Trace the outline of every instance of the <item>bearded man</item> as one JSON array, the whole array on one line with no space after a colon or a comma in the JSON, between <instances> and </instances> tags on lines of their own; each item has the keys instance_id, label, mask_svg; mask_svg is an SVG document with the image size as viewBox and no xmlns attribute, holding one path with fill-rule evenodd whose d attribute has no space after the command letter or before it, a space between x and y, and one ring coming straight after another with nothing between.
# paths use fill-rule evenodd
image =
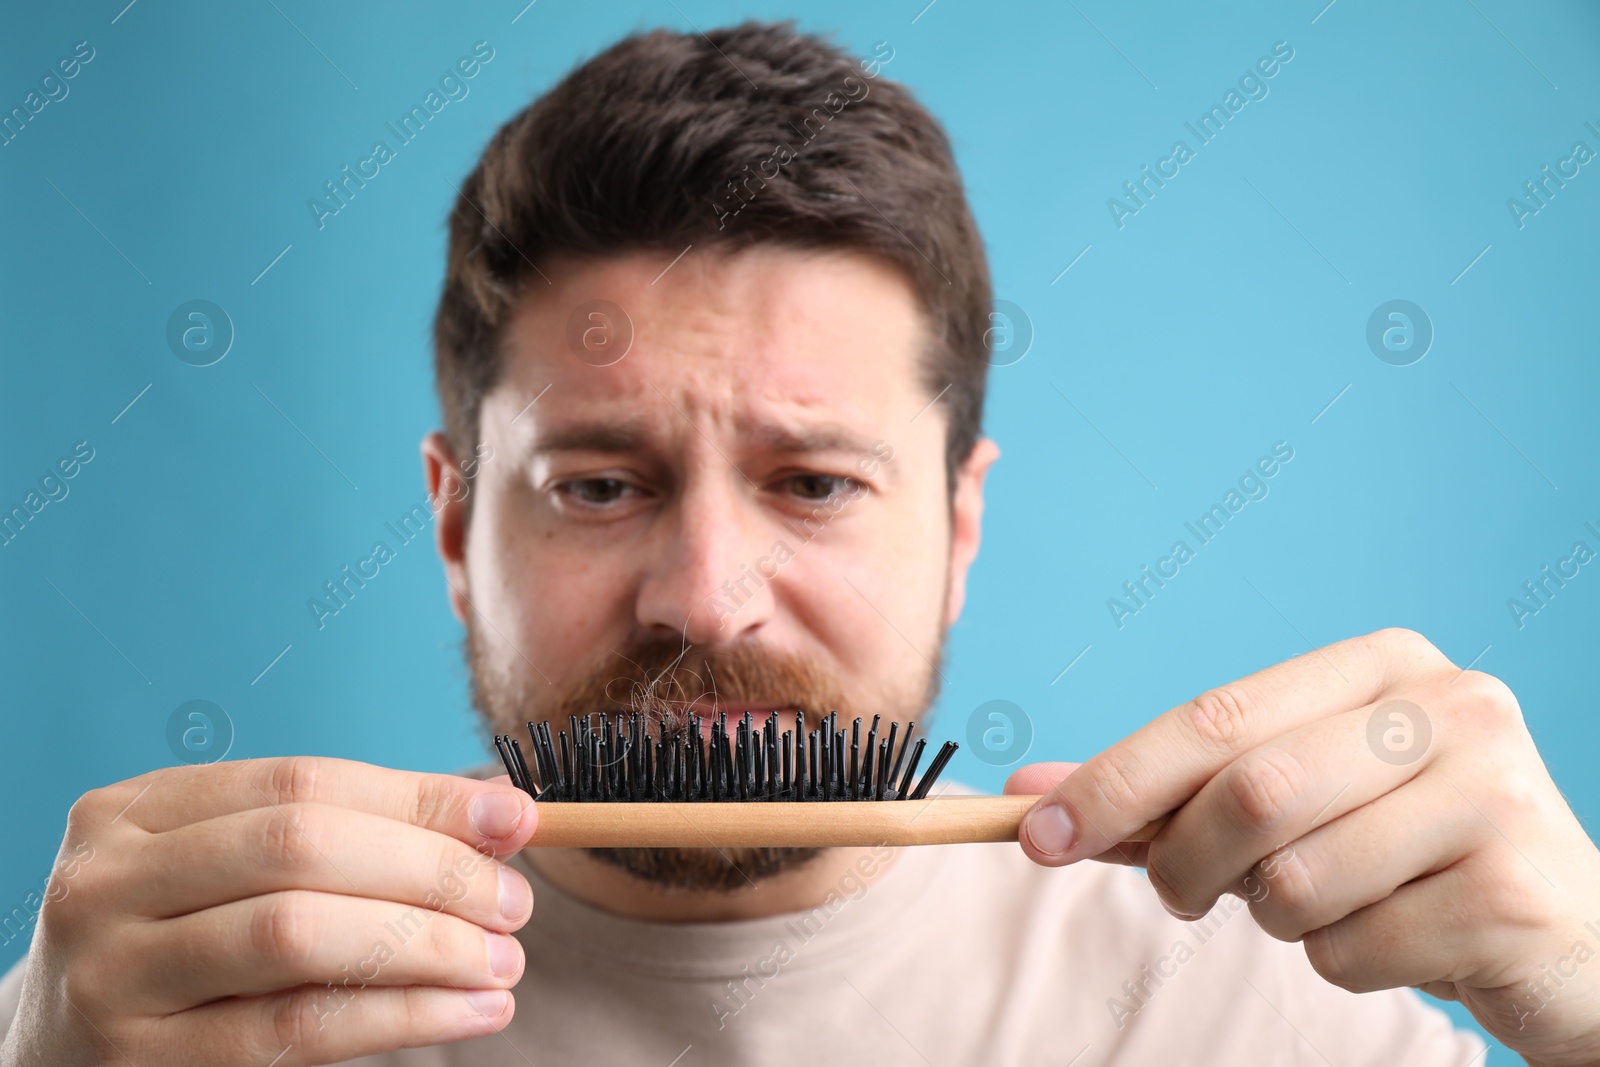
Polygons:
<instances>
[{"instance_id":1,"label":"bearded man","mask_svg":"<svg viewBox=\"0 0 1600 1067\"><path fill-rule=\"evenodd\" d=\"M1024 767L1007 788L1041 794L1015 844L858 848L528 849L541 807L485 765L470 776L419 774L309 756L161 770L88 793L71 809L61 862L27 959L0 984L3 1067L359 1064L368 1067L785 1063L1146 1065L1168 1063L1469 1064L1483 1046L1415 992L1456 999L1532 1064L1600 1063L1600 967L1583 968L1600 916L1600 857L1551 781L1504 684L1452 664L1420 634L1398 629L1358 636L1196 696L1085 763ZM985 475L1000 453L981 426L992 295L985 254L942 128L884 69L892 49L860 62L787 26L747 25L702 36L658 31L626 39L574 71L497 133L454 203L435 343L444 428L421 446L452 609L465 626L474 695L488 733L519 733L527 720L640 709L669 722L694 712L925 721L979 545ZM1432 732L1413 758L1386 758L1368 737L1399 710L1422 710ZM1147 821L1171 814L1148 845L1118 844Z\"/></svg>"}]
</instances>

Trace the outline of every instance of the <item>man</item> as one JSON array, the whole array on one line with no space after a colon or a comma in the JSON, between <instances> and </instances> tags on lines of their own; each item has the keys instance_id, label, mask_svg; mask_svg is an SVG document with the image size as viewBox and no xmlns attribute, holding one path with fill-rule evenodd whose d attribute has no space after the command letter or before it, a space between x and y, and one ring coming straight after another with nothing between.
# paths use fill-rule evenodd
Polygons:
<instances>
[{"instance_id":1,"label":"man","mask_svg":"<svg viewBox=\"0 0 1600 1067\"><path fill-rule=\"evenodd\" d=\"M1022 845L846 849L520 850L537 828L538 808L506 783L307 758L167 769L88 793L75 806L28 959L0 987L7 1031L0 1067L87 1064L435 1065L808 1063L1079 1064L1231 1063L1469 1064L1482 1049L1406 986L1463 1002L1486 1027L1537 1065L1600 1063L1600 967L1586 967L1600 923L1600 857L1549 779L1504 685L1451 664L1419 634L1394 629L1342 642L1194 698L1083 765L1041 764L1017 772L1011 791L1050 794L1025 820ZM704 37L659 32L626 40L577 70L497 134L455 205L435 347L446 429L422 444L452 607L466 627L475 703L496 733L571 712L638 707L669 718L694 710L918 719L933 701L944 632L961 611L995 445L980 433L990 289L983 251L941 128L881 71L892 49L858 62L788 28L750 25ZM1174 813L1149 845L1118 845L1135 828Z\"/></svg>"}]
</instances>

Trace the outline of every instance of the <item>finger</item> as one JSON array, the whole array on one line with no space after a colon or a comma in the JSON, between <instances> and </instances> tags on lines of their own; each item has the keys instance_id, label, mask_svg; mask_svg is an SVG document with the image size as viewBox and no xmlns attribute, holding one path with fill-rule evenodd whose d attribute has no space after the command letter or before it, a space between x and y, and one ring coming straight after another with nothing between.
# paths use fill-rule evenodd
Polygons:
<instances>
[{"instance_id":1,"label":"finger","mask_svg":"<svg viewBox=\"0 0 1600 1067\"><path fill-rule=\"evenodd\" d=\"M516 1006L508 990L437 987L334 989L313 986L266 996L218 1001L162 1019L166 1045L175 1050L165 1062L177 1067L210 1067L223 1063L248 1062L284 1067L336 1064L406 1048L433 1046L501 1031L511 1020Z\"/></svg>"},{"instance_id":2,"label":"finger","mask_svg":"<svg viewBox=\"0 0 1600 1067\"><path fill-rule=\"evenodd\" d=\"M1399 887L1443 871L1477 848L1492 832L1449 786L1424 777L1361 807L1295 841L1257 865L1235 890L1248 901L1257 924L1278 940L1294 941L1389 897Z\"/></svg>"},{"instance_id":3,"label":"finger","mask_svg":"<svg viewBox=\"0 0 1600 1067\"><path fill-rule=\"evenodd\" d=\"M1462 903L1481 899L1499 875L1491 870L1482 876L1470 861L1401 887L1385 899L1361 909L1328 926L1309 932L1302 941L1311 965L1326 980L1355 993L1435 982L1469 980L1490 965L1503 975L1525 958L1527 930L1482 920L1478 910Z\"/></svg>"},{"instance_id":4,"label":"finger","mask_svg":"<svg viewBox=\"0 0 1600 1067\"><path fill-rule=\"evenodd\" d=\"M1101 853L1086 858L1094 861L1133 867L1147 867L1150 842L1119 842Z\"/></svg>"},{"instance_id":5,"label":"finger","mask_svg":"<svg viewBox=\"0 0 1600 1067\"><path fill-rule=\"evenodd\" d=\"M1215 775L1174 814L1154 840L1149 871L1153 886L1171 911L1195 918L1208 912L1219 896L1241 879L1262 857L1409 782L1432 763L1437 746L1416 749L1412 762L1399 763L1377 757L1370 744L1368 726L1375 709L1364 707L1302 725L1238 757Z\"/></svg>"},{"instance_id":6,"label":"finger","mask_svg":"<svg viewBox=\"0 0 1600 1067\"><path fill-rule=\"evenodd\" d=\"M1057 866L1097 854L1150 821L1177 808L1231 761L1271 738L1312 721L1375 702L1386 691L1447 662L1422 636L1406 630L1388 630L1334 644L1276 665L1169 710L1127 738L1091 758L1059 784L1025 818L1022 835L1027 853L1038 862Z\"/></svg>"},{"instance_id":7,"label":"finger","mask_svg":"<svg viewBox=\"0 0 1600 1067\"><path fill-rule=\"evenodd\" d=\"M497 855L518 849L531 837L537 820L532 799L506 782L489 782L453 775L402 771L354 761L322 757L296 756L162 769L108 788L105 806L124 805L122 817L153 834L239 811L297 803L320 803L359 810L434 830L470 844L491 843Z\"/></svg>"},{"instance_id":8,"label":"finger","mask_svg":"<svg viewBox=\"0 0 1600 1067\"><path fill-rule=\"evenodd\" d=\"M125 936L127 969L136 977L125 984L135 1003L117 1006L127 1011L172 1013L221 996L250 996L291 989L304 983L367 986L452 985L464 988L509 988L521 974L525 959L519 942L508 934L489 931L453 916L404 905L326 893L288 891L231 903L178 918L131 925Z\"/></svg>"},{"instance_id":9,"label":"finger","mask_svg":"<svg viewBox=\"0 0 1600 1067\"><path fill-rule=\"evenodd\" d=\"M108 886L135 915L161 920L280 890L305 889L397 902L445 912L496 930L514 930L527 920L532 904L532 891L522 874L452 837L410 824L356 810L315 803L292 803L220 816L148 837L140 844L137 862L107 872L106 877L122 884Z\"/></svg>"},{"instance_id":10,"label":"finger","mask_svg":"<svg viewBox=\"0 0 1600 1067\"><path fill-rule=\"evenodd\" d=\"M1039 795L1047 792L1058 784L1081 764L1073 762L1043 762L1025 766L1012 773L1002 791L1007 795Z\"/></svg>"}]
</instances>

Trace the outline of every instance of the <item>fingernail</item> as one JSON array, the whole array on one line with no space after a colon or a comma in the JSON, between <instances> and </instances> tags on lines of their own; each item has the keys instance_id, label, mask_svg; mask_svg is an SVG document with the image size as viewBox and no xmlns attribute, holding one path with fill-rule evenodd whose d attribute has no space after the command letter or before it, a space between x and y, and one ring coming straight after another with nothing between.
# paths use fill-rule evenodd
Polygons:
<instances>
[{"instance_id":1,"label":"fingernail","mask_svg":"<svg viewBox=\"0 0 1600 1067\"><path fill-rule=\"evenodd\" d=\"M521 965L522 951L515 938L508 935L492 932L487 932L489 962L493 975L498 978L509 978L516 974Z\"/></svg>"},{"instance_id":2,"label":"fingernail","mask_svg":"<svg viewBox=\"0 0 1600 1067\"><path fill-rule=\"evenodd\" d=\"M525 804L513 794L498 789L481 794L472 801L469 810L469 817L474 828L483 837L493 839L504 838L515 832L520 822Z\"/></svg>"},{"instance_id":3,"label":"fingernail","mask_svg":"<svg viewBox=\"0 0 1600 1067\"><path fill-rule=\"evenodd\" d=\"M1072 843L1074 834L1071 818L1060 804L1050 804L1031 810L1023 822L1023 832L1036 850L1045 855L1058 856L1066 853Z\"/></svg>"},{"instance_id":4,"label":"fingernail","mask_svg":"<svg viewBox=\"0 0 1600 1067\"><path fill-rule=\"evenodd\" d=\"M523 877L502 864L498 873L499 906L503 918L512 922L522 919L529 911L531 904L531 888Z\"/></svg>"},{"instance_id":5,"label":"fingernail","mask_svg":"<svg viewBox=\"0 0 1600 1067\"><path fill-rule=\"evenodd\" d=\"M475 990L466 992L464 996L473 1011L484 1017L495 1018L506 1010L509 994L508 990Z\"/></svg>"}]
</instances>

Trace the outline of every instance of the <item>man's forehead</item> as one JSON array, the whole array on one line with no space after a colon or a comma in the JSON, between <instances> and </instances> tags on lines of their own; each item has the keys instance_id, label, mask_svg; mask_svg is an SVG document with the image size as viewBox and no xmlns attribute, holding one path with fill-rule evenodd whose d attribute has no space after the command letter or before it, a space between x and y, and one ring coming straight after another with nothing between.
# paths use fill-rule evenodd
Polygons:
<instances>
[{"instance_id":1,"label":"man's forehead","mask_svg":"<svg viewBox=\"0 0 1600 1067\"><path fill-rule=\"evenodd\" d=\"M922 405L921 362L927 334L914 294L899 272L863 255L758 249L731 255L713 253L667 266L644 252L566 266L553 284L532 291L508 325L500 383L485 403L486 423L509 418L538 430L540 448L590 441L615 452L660 436L665 415L698 424L703 419L773 451L855 447L906 405ZM572 336L592 327L627 339L627 349L608 363L574 347Z\"/></svg>"}]
</instances>

